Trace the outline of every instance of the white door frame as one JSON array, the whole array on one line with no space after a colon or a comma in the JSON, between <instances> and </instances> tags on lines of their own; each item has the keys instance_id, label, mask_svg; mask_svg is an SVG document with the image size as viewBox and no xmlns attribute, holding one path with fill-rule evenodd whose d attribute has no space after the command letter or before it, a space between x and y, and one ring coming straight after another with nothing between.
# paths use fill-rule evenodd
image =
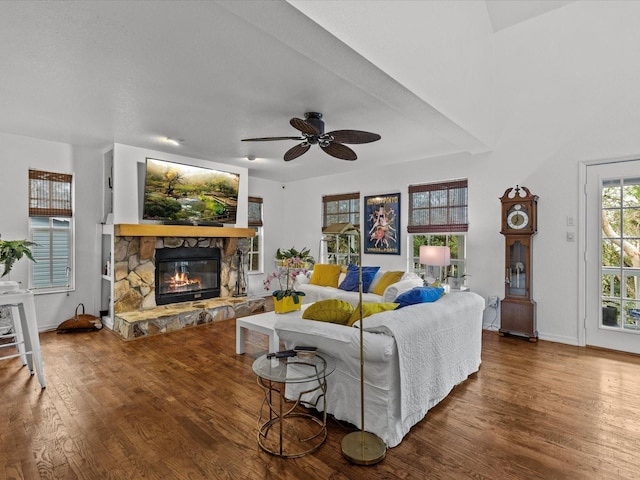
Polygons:
<instances>
[{"instance_id":1,"label":"white door frame","mask_svg":"<svg viewBox=\"0 0 640 480\"><path fill-rule=\"evenodd\" d=\"M589 166L600 165L640 160L640 155L634 155L611 159L606 159L583 161L579 163L578 212L579 226L577 230L578 234L578 308L577 335L578 345L582 346L586 346L586 331L587 313L586 309L587 297L586 293L587 289L586 272L587 274L587 222L588 224L586 200L587 194L586 190L587 174L587 169Z\"/></svg>"}]
</instances>

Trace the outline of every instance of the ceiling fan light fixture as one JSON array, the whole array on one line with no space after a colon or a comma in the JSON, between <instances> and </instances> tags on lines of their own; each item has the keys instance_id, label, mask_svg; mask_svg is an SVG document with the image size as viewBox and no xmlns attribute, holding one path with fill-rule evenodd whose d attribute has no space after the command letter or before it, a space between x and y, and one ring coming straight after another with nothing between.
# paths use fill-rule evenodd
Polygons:
<instances>
[{"instance_id":1,"label":"ceiling fan light fixture","mask_svg":"<svg viewBox=\"0 0 640 480\"><path fill-rule=\"evenodd\" d=\"M339 159L351 161L358 159L356 153L344 144L359 144L375 142L381 139L380 134L357 130L337 130L325 133L325 125L322 119L323 115L318 112L306 112L304 120L295 117L290 119L290 125L301 133L302 137L263 137L242 139L242 141L302 140L302 142L285 152L284 160L289 161L297 158L308 151L311 145L317 145L327 154Z\"/></svg>"}]
</instances>

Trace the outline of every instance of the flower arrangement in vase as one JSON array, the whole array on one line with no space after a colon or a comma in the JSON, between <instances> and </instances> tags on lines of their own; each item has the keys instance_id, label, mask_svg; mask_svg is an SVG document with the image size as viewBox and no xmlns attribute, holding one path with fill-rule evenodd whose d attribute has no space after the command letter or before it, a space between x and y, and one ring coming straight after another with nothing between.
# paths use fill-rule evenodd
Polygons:
<instances>
[{"instance_id":1,"label":"flower arrangement in vase","mask_svg":"<svg viewBox=\"0 0 640 480\"><path fill-rule=\"evenodd\" d=\"M279 289L273 291L275 312L280 313L300 309L302 302L300 297L306 295L301 291L295 290L295 280L298 275L308 273L306 267L309 263L313 264L313 258L308 255L308 249L299 252L292 248L292 249L283 252L278 249L276 256L278 266L277 271L268 275L263 283L265 290L270 290L272 281L278 280ZM301 256L293 255L293 252Z\"/></svg>"}]
</instances>

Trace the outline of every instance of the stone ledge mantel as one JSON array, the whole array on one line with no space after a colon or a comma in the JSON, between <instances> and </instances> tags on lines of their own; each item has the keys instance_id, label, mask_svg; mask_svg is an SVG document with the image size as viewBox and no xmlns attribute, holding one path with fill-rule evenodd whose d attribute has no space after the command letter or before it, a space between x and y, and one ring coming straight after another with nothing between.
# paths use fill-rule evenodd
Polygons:
<instances>
[{"instance_id":1,"label":"stone ledge mantel","mask_svg":"<svg viewBox=\"0 0 640 480\"><path fill-rule=\"evenodd\" d=\"M148 237L214 237L218 238L222 237L231 238L247 238L255 236L255 230L251 228L231 227L218 227L200 226L178 225L142 224L116 224L114 231L115 235L125 237L129 236Z\"/></svg>"}]
</instances>

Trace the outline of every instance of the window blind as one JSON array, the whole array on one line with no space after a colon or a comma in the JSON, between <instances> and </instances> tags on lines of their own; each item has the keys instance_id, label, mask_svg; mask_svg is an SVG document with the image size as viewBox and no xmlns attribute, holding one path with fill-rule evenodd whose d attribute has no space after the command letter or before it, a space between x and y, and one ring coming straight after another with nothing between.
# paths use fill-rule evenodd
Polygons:
<instances>
[{"instance_id":1,"label":"window blind","mask_svg":"<svg viewBox=\"0 0 640 480\"><path fill-rule=\"evenodd\" d=\"M263 199L259 197L253 197L249 196L248 199L248 226L263 226L262 215L262 209Z\"/></svg>"},{"instance_id":2,"label":"window blind","mask_svg":"<svg viewBox=\"0 0 640 480\"><path fill-rule=\"evenodd\" d=\"M29 172L29 217L72 217L72 200L71 193L72 175L68 174L56 173L30 169Z\"/></svg>"},{"instance_id":3,"label":"window blind","mask_svg":"<svg viewBox=\"0 0 640 480\"><path fill-rule=\"evenodd\" d=\"M360 192L333 195L326 195L322 197L323 207L323 228L335 223L351 223L359 226Z\"/></svg>"},{"instance_id":4,"label":"window blind","mask_svg":"<svg viewBox=\"0 0 640 480\"><path fill-rule=\"evenodd\" d=\"M409 217L407 229L408 233L464 232L468 231L468 190L467 179L427 184L409 185Z\"/></svg>"}]
</instances>

